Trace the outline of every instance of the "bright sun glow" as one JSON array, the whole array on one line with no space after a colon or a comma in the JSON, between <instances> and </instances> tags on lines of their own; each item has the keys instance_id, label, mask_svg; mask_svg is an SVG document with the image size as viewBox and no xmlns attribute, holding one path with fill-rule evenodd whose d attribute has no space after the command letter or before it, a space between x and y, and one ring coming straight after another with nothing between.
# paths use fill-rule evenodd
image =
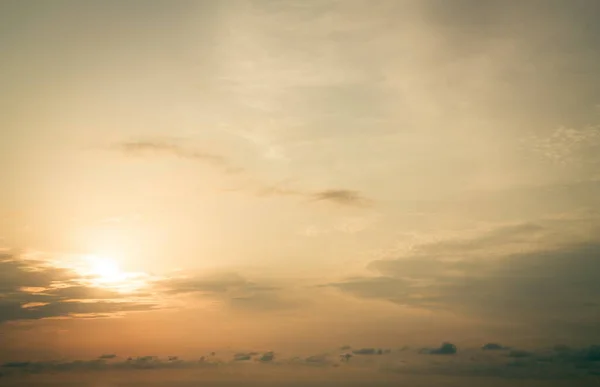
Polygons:
<instances>
[{"instance_id":1,"label":"bright sun glow","mask_svg":"<svg viewBox=\"0 0 600 387\"><path fill-rule=\"evenodd\" d=\"M82 281L96 287L100 287L110 289L117 292L127 293L131 293L147 286L150 276L143 272L128 272L123 270L119 265L119 261L112 256L96 254L80 256L72 268L82 276Z\"/></svg>"},{"instance_id":2,"label":"bright sun glow","mask_svg":"<svg viewBox=\"0 0 600 387\"><path fill-rule=\"evenodd\" d=\"M112 283L125 280L127 277L126 273L122 272L116 260L109 257L99 256L94 255L86 257L89 265L89 272L95 279L98 283Z\"/></svg>"}]
</instances>

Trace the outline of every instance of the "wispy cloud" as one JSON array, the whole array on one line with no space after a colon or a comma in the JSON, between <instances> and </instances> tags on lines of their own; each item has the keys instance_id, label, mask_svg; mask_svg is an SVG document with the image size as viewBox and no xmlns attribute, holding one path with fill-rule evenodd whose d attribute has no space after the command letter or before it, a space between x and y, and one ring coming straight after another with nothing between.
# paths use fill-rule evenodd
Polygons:
<instances>
[{"instance_id":1,"label":"wispy cloud","mask_svg":"<svg viewBox=\"0 0 600 387\"><path fill-rule=\"evenodd\" d=\"M254 312L284 310L297 307L308 301L302 297L295 294L290 287L279 286L268 280L252 281L236 273L189 275L168 278L158 281L154 284L154 289L164 294L175 296L184 295L215 300L220 302L225 306L233 309Z\"/></svg>"},{"instance_id":2,"label":"wispy cloud","mask_svg":"<svg viewBox=\"0 0 600 387\"><path fill-rule=\"evenodd\" d=\"M112 147L129 155L138 156L157 154L168 155L193 160L213 166L222 170L225 172L234 174L243 172L242 168L232 165L226 157L218 154L208 152L198 149L186 147L172 142L161 140L137 140L135 141L129 141L113 144Z\"/></svg>"},{"instance_id":3,"label":"wispy cloud","mask_svg":"<svg viewBox=\"0 0 600 387\"><path fill-rule=\"evenodd\" d=\"M591 125L581 128L574 128L560 127L545 136L532 136L527 139L526 144L535 151L554 163L566 165L569 164L581 164L599 161L598 156L600 153L600 125Z\"/></svg>"},{"instance_id":4,"label":"wispy cloud","mask_svg":"<svg viewBox=\"0 0 600 387\"><path fill-rule=\"evenodd\" d=\"M173 156L196 161L218 168L226 173L235 175L244 174L248 175L247 171L243 168L233 164L229 159L219 154L207 152L199 149L184 146L172 141L162 140L135 140L112 144L110 148L132 156L157 155ZM260 197L286 196L303 198L313 201L327 202L345 206L364 207L369 205L373 202L358 191L338 188L327 189L314 192L291 187L285 184L271 184L252 178L250 183L236 189L229 189L229 191L240 191L250 193Z\"/></svg>"}]
</instances>

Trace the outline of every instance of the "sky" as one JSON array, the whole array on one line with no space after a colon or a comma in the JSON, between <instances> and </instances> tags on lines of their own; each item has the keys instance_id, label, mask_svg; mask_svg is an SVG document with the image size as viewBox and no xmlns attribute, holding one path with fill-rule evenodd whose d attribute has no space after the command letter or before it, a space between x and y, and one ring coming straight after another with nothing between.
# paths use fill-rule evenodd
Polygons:
<instances>
[{"instance_id":1,"label":"sky","mask_svg":"<svg viewBox=\"0 0 600 387\"><path fill-rule=\"evenodd\" d=\"M600 2L592 0L380 0L82 1L0 0L0 227L0 377L11 386L173 386L254 384L328 386L353 385L478 386L597 385L600 377L600 48Z\"/></svg>"}]
</instances>

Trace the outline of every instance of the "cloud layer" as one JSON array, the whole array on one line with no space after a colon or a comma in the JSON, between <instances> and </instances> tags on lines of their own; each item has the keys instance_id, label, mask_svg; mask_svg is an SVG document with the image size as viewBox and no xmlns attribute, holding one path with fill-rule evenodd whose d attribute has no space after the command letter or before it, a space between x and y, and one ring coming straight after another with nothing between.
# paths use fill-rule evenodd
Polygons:
<instances>
[{"instance_id":1,"label":"cloud layer","mask_svg":"<svg viewBox=\"0 0 600 387\"><path fill-rule=\"evenodd\" d=\"M516 379L540 379L545 380L562 379L575 381L600 375L600 346L596 345L573 348L562 345L557 345L551 348L538 348L527 351L495 351L491 353L478 348L462 348L458 350L453 344L443 343L440 347L433 349L412 350L400 349L377 350L373 353L364 349L355 351L356 356L338 355L333 351L307 356L295 356L276 354L272 351L262 352L241 352L227 355L221 360L214 354L199 356L195 359L184 359L177 356L162 357L151 355L125 358L114 355L103 355L95 359L87 360L52 361L11 361L0 365L0 375L10 377L32 374L148 370L180 370L203 369L226 374L244 373L250 370L246 366L263 367L264 371L274 374L292 372L299 367L308 367L320 369L342 368L349 373L355 370L372 373L408 375L476 376L491 378Z\"/></svg>"},{"instance_id":2,"label":"cloud layer","mask_svg":"<svg viewBox=\"0 0 600 387\"><path fill-rule=\"evenodd\" d=\"M152 300L148 299L145 295L134 292L124 294L117 291L92 285L80 274L70 269L53 266L43 260L29 259L4 253L0 258L0 323L15 320L67 317L106 317L126 312L154 310L158 305Z\"/></svg>"},{"instance_id":3,"label":"cloud layer","mask_svg":"<svg viewBox=\"0 0 600 387\"><path fill-rule=\"evenodd\" d=\"M486 321L500 323L536 323L540 327L556 324L578 324L582 327L598 326L596 309L600 288L596 273L600 271L600 245L593 234L597 228L595 222L587 232L582 232L581 223L571 220L556 220L538 224L528 223L498 227L469 238L454 238L417 245L404 252L389 252L402 257L370 261L368 268L374 275L350 278L327 285L357 297L384 300L400 305L433 310L442 310Z\"/></svg>"}]
</instances>

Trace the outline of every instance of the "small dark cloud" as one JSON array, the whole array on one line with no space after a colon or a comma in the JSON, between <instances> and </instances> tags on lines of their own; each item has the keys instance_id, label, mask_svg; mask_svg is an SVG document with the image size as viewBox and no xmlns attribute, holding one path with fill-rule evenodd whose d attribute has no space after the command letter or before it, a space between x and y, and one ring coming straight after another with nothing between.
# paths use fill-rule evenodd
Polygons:
<instances>
[{"instance_id":1,"label":"small dark cloud","mask_svg":"<svg viewBox=\"0 0 600 387\"><path fill-rule=\"evenodd\" d=\"M271 362L274 360L275 356L274 352L270 351L262 354L258 359L261 362Z\"/></svg>"},{"instance_id":2,"label":"small dark cloud","mask_svg":"<svg viewBox=\"0 0 600 387\"><path fill-rule=\"evenodd\" d=\"M344 189L328 189L311 194L312 199L318 201L323 201L335 203L343 205L352 206L366 206L370 204L370 200L361 195L360 192L352 190Z\"/></svg>"},{"instance_id":3,"label":"small dark cloud","mask_svg":"<svg viewBox=\"0 0 600 387\"><path fill-rule=\"evenodd\" d=\"M492 350L490 351L499 350L505 350L509 348L507 347L505 347L497 343L487 343L483 345L481 349L484 350Z\"/></svg>"},{"instance_id":4,"label":"small dark cloud","mask_svg":"<svg viewBox=\"0 0 600 387\"><path fill-rule=\"evenodd\" d=\"M353 354L358 355L380 355L384 353L384 349L370 348L363 348L352 351Z\"/></svg>"},{"instance_id":5,"label":"small dark cloud","mask_svg":"<svg viewBox=\"0 0 600 387\"><path fill-rule=\"evenodd\" d=\"M115 354L104 354L100 356L99 355L99 359L114 359L118 356Z\"/></svg>"},{"instance_id":6,"label":"small dark cloud","mask_svg":"<svg viewBox=\"0 0 600 387\"><path fill-rule=\"evenodd\" d=\"M457 353L457 346L451 343L445 342L446 343L442 343L440 347L438 348L428 350L426 353L438 355L453 355Z\"/></svg>"},{"instance_id":7,"label":"small dark cloud","mask_svg":"<svg viewBox=\"0 0 600 387\"><path fill-rule=\"evenodd\" d=\"M312 201L326 202L345 206L364 207L369 206L373 201L365 197L358 191L346 189L330 189L314 192L306 191L281 185L262 185L258 188L257 193L260 196L291 196L302 197Z\"/></svg>"},{"instance_id":8,"label":"small dark cloud","mask_svg":"<svg viewBox=\"0 0 600 387\"><path fill-rule=\"evenodd\" d=\"M233 359L235 361L246 361L250 360L255 356L259 354L256 352L241 352L243 353L238 353L234 354Z\"/></svg>"}]
</instances>

